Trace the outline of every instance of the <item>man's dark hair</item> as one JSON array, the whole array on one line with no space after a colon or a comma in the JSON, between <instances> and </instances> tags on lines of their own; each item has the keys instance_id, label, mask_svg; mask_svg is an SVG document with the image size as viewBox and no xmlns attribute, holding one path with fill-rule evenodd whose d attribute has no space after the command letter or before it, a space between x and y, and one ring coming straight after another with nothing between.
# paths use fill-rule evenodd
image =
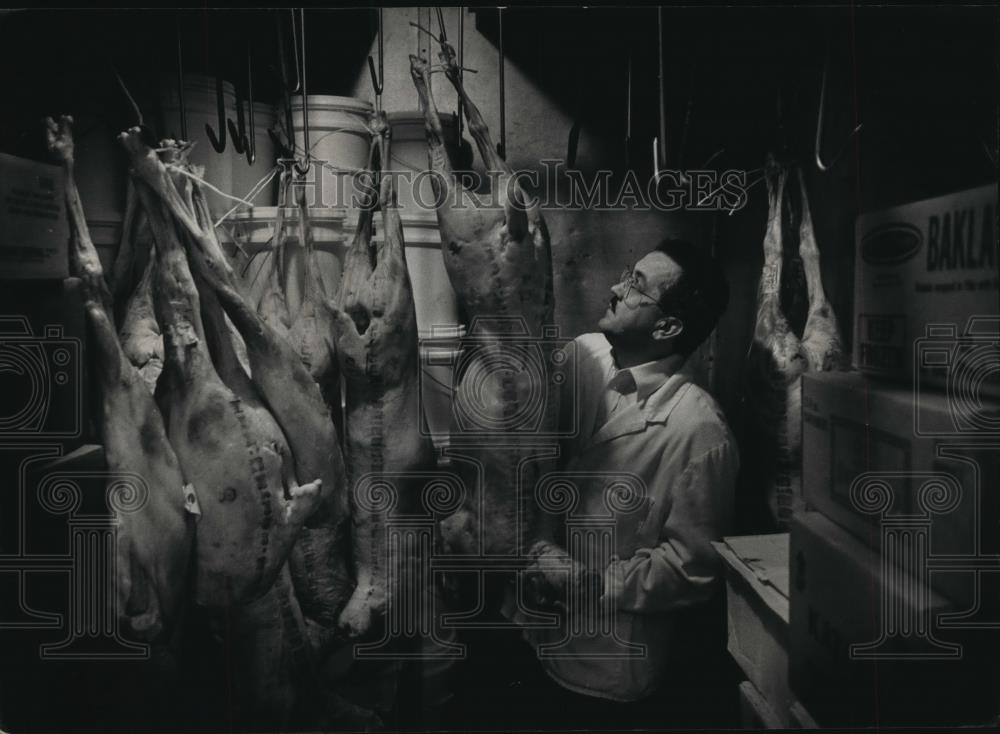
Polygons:
<instances>
[{"instance_id":1,"label":"man's dark hair","mask_svg":"<svg viewBox=\"0 0 1000 734\"><path fill-rule=\"evenodd\" d=\"M670 257L680 268L682 272L678 280L663 293L658 302L660 308L664 313L678 317L683 324L683 332L675 339L674 347L680 353L686 356L694 352L711 333L728 304L729 294L728 284L719 263L705 248L700 248L685 240L667 238L660 242L654 250Z\"/></svg>"}]
</instances>

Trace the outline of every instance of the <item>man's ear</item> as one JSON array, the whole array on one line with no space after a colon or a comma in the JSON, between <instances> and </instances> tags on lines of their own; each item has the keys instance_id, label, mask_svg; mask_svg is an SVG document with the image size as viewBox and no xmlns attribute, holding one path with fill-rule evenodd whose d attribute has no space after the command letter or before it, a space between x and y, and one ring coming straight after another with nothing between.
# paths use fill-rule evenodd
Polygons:
<instances>
[{"instance_id":1,"label":"man's ear","mask_svg":"<svg viewBox=\"0 0 1000 734\"><path fill-rule=\"evenodd\" d=\"M657 321L652 332L652 336L654 340L662 340L674 338L680 335L683 330L683 324L681 320L674 316L667 316Z\"/></svg>"}]
</instances>

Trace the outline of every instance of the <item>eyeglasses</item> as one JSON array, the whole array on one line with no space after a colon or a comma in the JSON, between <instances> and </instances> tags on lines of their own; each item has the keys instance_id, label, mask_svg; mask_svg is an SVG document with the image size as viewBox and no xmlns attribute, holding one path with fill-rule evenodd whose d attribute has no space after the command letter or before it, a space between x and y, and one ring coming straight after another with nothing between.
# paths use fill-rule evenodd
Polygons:
<instances>
[{"instance_id":1,"label":"eyeglasses","mask_svg":"<svg viewBox=\"0 0 1000 734\"><path fill-rule=\"evenodd\" d=\"M633 274L635 267L627 267L622 272L618 282L625 285L625 290L620 300L630 309L635 309L642 305L659 305L659 299L641 290L637 286L637 281ZM629 306L627 298L632 290L649 299L651 303L645 303L640 302L633 306Z\"/></svg>"}]
</instances>

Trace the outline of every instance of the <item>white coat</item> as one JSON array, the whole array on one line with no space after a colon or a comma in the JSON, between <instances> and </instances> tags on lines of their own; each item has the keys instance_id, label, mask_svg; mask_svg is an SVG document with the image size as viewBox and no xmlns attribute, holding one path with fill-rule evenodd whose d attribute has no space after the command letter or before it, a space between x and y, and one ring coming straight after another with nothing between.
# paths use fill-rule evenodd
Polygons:
<instances>
[{"instance_id":1,"label":"white coat","mask_svg":"<svg viewBox=\"0 0 1000 734\"><path fill-rule=\"evenodd\" d=\"M670 663L675 611L707 599L718 589L722 565L710 542L725 535L732 521L735 482L739 463L737 445L715 400L694 382L676 357L633 368L636 388L601 427L593 425L609 381L617 372L609 344L602 334L585 334L575 338L577 386L565 385L562 414L578 421L579 433L562 446L567 460L560 473L575 487L578 501L566 514L566 526L578 526L576 542L568 538L568 553L603 577L603 596L585 608L571 604L558 629L527 629L524 636L535 645L547 673L564 687L584 694L622 701L634 701L653 693ZM593 530L594 521L613 528L613 536ZM575 408L565 401L577 397Z\"/></svg>"}]
</instances>

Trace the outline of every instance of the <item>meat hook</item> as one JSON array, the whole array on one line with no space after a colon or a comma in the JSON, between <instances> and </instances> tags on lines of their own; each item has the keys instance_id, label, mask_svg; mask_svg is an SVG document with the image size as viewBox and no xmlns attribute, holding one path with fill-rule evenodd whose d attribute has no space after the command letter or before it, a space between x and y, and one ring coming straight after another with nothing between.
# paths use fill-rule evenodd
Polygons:
<instances>
[{"instance_id":1,"label":"meat hook","mask_svg":"<svg viewBox=\"0 0 1000 734\"><path fill-rule=\"evenodd\" d=\"M631 111L632 113L632 51L630 46L627 57L626 101L626 122L625 145L625 169L628 170L630 166L630 150L632 126ZM576 151L574 149L574 160Z\"/></svg>"},{"instance_id":2,"label":"meat hook","mask_svg":"<svg viewBox=\"0 0 1000 734\"><path fill-rule=\"evenodd\" d=\"M464 72L477 73L478 70L464 67L464 7L458 6L459 22L458 74L460 83L464 82ZM442 46L448 43L445 21L441 7L436 7L436 11L440 38L436 39ZM463 99L458 94L456 115L458 122L458 137L461 138L463 131ZM432 68L431 73L438 71L447 71L447 66L443 64L438 69Z\"/></svg>"},{"instance_id":3,"label":"meat hook","mask_svg":"<svg viewBox=\"0 0 1000 734\"><path fill-rule=\"evenodd\" d=\"M819 105L815 138L815 161L819 171L826 172L836 164L843 154L849 142L861 129L863 123L859 123L849 135L831 162L825 164L821 157L821 143L823 131L826 89L828 72L830 64L830 45L828 44L827 52L823 70L820 92Z\"/></svg>"},{"instance_id":4,"label":"meat hook","mask_svg":"<svg viewBox=\"0 0 1000 734\"><path fill-rule=\"evenodd\" d=\"M138 126L143 128L143 116L141 111L127 87L123 79L117 69L109 58L108 62L121 90L128 100L131 107L136 116Z\"/></svg>"},{"instance_id":5,"label":"meat hook","mask_svg":"<svg viewBox=\"0 0 1000 734\"><path fill-rule=\"evenodd\" d=\"M283 122L286 140L282 140L273 130L269 129L268 132L278 151L278 159L289 159L294 157L293 146L294 148L293 122L290 97L291 93L288 80L289 76L282 19L284 14L280 11L276 11L275 24L277 38L279 85L284 116ZM295 41L294 18L294 11L290 9L292 25L293 41ZM299 84L298 77L297 43L296 44L296 75L297 79L296 90Z\"/></svg>"},{"instance_id":6,"label":"meat hook","mask_svg":"<svg viewBox=\"0 0 1000 734\"><path fill-rule=\"evenodd\" d=\"M375 99L375 108L378 112L381 108L381 97L384 87L384 59L383 36L383 9L379 7L378 12L377 48L378 46L378 70L377 74L373 59L371 55L368 56L368 62Z\"/></svg>"},{"instance_id":7,"label":"meat hook","mask_svg":"<svg viewBox=\"0 0 1000 734\"><path fill-rule=\"evenodd\" d=\"M499 140L496 146L498 155L505 160L506 158L506 128L505 105L505 82L504 78L505 64L503 26L503 6L497 7L498 15L498 45L499 59L498 63L499 71L499 99L500 125Z\"/></svg>"},{"instance_id":8,"label":"meat hook","mask_svg":"<svg viewBox=\"0 0 1000 734\"><path fill-rule=\"evenodd\" d=\"M205 129L210 142L216 153L223 153L226 149L227 141L226 116L223 80L217 69L215 78L216 100L218 127L220 131L218 137L215 131L209 123L205 123Z\"/></svg>"},{"instance_id":9,"label":"meat hook","mask_svg":"<svg viewBox=\"0 0 1000 734\"><path fill-rule=\"evenodd\" d=\"M253 165L255 158L255 138L252 81L252 70L251 49L249 41L247 47L247 82L249 131L246 126L243 108L243 100L238 88L236 93L237 125L233 124L232 119L227 122L232 139L234 147L238 153L244 154L249 165Z\"/></svg>"},{"instance_id":10,"label":"meat hook","mask_svg":"<svg viewBox=\"0 0 1000 734\"><path fill-rule=\"evenodd\" d=\"M221 154L226 150L227 141L225 106L223 90L223 81L220 76L216 76L216 101L218 121L218 125L221 132L218 138L210 123L205 123L205 129L213 148L216 152Z\"/></svg>"},{"instance_id":11,"label":"meat hook","mask_svg":"<svg viewBox=\"0 0 1000 734\"><path fill-rule=\"evenodd\" d=\"M464 81L464 20L465 10L464 6L459 6L459 37L458 60L460 69L459 74L460 81ZM458 119L458 135L460 141L462 137L464 118L463 101L460 94L458 95L456 115Z\"/></svg>"},{"instance_id":12,"label":"meat hook","mask_svg":"<svg viewBox=\"0 0 1000 734\"><path fill-rule=\"evenodd\" d=\"M580 134L582 126L581 122L582 110L581 76L577 72L575 80L575 108L573 119L568 138L568 143L566 159L568 169L575 169L578 151Z\"/></svg>"},{"instance_id":13,"label":"meat hook","mask_svg":"<svg viewBox=\"0 0 1000 734\"><path fill-rule=\"evenodd\" d=\"M443 16L443 12L440 6L435 7L439 29L439 43L447 43L446 29Z\"/></svg>"},{"instance_id":14,"label":"meat hook","mask_svg":"<svg viewBox=\"0 0 1000 734\"><path fill-rule=\"evenodd\" d=\"M665 158L666 125L665 112L664 79L663 44L663 6L657 6L658 32L658 70L659 104L659 136L653 140L654 174L658 179L662 158L664 167L666 165Z\"/></svg>"},{"instance_id":15,"label":"meat hook","mask_svg":"<svg viewBox=\"0 0 1000 734\"><path fill-rule=\"evenodd\" d=\"M183 88L183 71L182 56L181 27L179 15L175 19L177 46L177 87L179 111L180 123L180 134L181 140L188 140L187 131L186 111Z\"/></svg>"},{"instance_id":16,"label":"meat hook","mask_svg":"<svg viewBox=\"0 0 1000 734\"><path fill-rule=\"evenodd\" d=\"M299 8L300 27L299 34L299 41L301 49L301 75L299 79L302 98L302 112L303 138L305 157L301 164L297 160L294 166L297 173L304 175L308 172L311 166L311 151L309 133L307 80L306 53L304 8Z\"/></svg>"},{"instance_id":17,"label":"meat hook","mask_svg":"<svg viewBox=\"0 0 1000 734\"><path fill-rule=\"evenodd\" d=\"M300 74L299 43L296 30L295 15L295 10L291 8L289 9L291 21L292 36L296 78L296 84L290 91L292 94L297 93L302 89L302 84Z\"/></svg>"}]
</instances>

